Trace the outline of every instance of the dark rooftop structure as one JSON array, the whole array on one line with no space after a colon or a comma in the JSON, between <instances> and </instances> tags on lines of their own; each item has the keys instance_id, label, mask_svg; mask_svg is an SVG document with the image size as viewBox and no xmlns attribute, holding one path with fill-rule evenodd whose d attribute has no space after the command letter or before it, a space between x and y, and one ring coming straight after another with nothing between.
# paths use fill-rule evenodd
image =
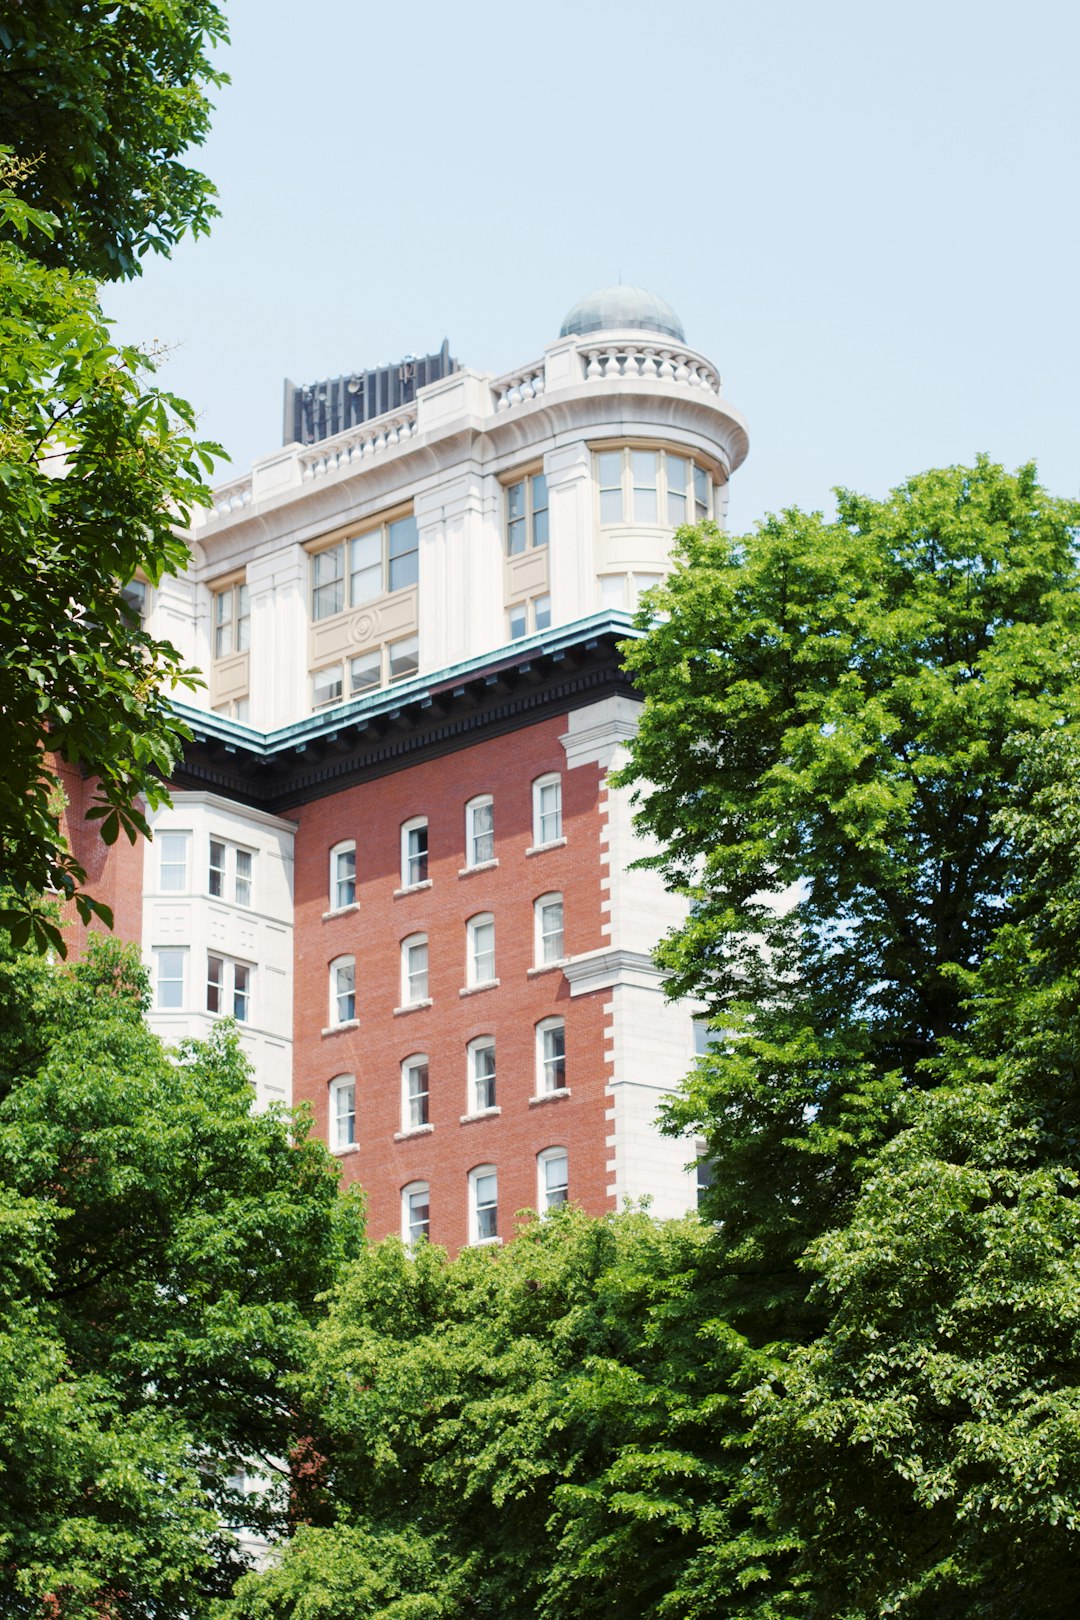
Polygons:
<instances>
[{"instance_id":1,"label":"dark rooftop structure","mask_svg":"<svg viewBox=\"0 0 1080 1620\"><path fill-rule=\"evenodd\" d=\"M458 371L460 363L450 355L447 338L438 351L423 356L407 355L399 362L299 386L287 378L284 385L283 443L313 444L378 416L412 403L418 389Z\"/></svg>"}]
</instances>

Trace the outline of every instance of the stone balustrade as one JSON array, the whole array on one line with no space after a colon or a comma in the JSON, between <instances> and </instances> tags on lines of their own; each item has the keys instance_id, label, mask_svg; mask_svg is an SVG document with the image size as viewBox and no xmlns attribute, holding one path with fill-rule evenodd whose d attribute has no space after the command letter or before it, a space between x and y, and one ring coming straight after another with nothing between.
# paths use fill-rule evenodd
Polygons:
<instances>
[{"instance_id":1,"label":"stone balustrade","mask_svg":"<svg viewBox=\"0 0 1080 1620\"><path fill-rule=\"evenodd\" d=\"M207 516L225 515L239 510L251 504L253 497L253 477L249 474L223 485L216 486L212 493L212 506Z\"/></svg>"},{"instance_id":2,"label":"stone balustrade","mask_svg":"<svg viewBox=\"0 0 1080 1620\"><path fill-rule=\"evenodd\" d=\"M309 447L302 448L298 453L301 481L308 481L373 456L390 446L403 442L414 436L417 430L417 407L413 405L403 410L385 414Z\"/></svg>"},{"instance_id":3,"label":"stone balustrade","mask_svg":"<svg viewBox=\"0 0 1080 1620\"><path fill-rule=\"evenodd\" d=\"M497 380L491 387L492 398L496 412L505 411L526 401L541 396L545 387L545 362L541 360Z\"/></svg>"},{"instance_id":4,"label":"stone balustrade","mask_svg":"<svg viewBox=\"0 0 1080 1620\"><path fill-rule=\"evenodd\" d=\"M667 382L694 388L701 388L716 394L720 394L720 379L711 366L700 356L686 349L654 341L623 341L601 341L582 345L580 349L586 381L629 378Z\"/></svg>"}]
</instances>

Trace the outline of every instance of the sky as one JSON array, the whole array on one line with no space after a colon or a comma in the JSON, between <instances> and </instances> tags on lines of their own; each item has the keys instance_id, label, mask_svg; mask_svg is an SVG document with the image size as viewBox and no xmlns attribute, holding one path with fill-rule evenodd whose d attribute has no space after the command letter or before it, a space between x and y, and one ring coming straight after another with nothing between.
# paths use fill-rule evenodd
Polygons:
<instances>
[{"instance_id":1,"label":"sky","mask_svg":"<svg viewBox=\"0 0 1080 1620\"><path fill-rule=\"evenodd\" d=\"M496 375L538 357L578 297L619 280L658 291L680 313L689 343L718 365L727 397L748 417L751 454L732 480L729 526L740 532L782 506L829 509L834 485L881 495L915 471L989 455L1012 466L1034 458L1053 493L1080 495L1080 212L1078 202L1080 6L964 0L886 6L869 0L665 0L456 0L374 5L346 0L225 0L232 41L219 55L233 82L217 93L213 133L193 160L219 187L221 215L210 237L188 242L103 300L124 341L166 346L161 382L196 406L200 432L229 451L221 482L282 443L282 380L306 383L438 348L445 335L461 363Z\"/></svg>"}]
</instances>

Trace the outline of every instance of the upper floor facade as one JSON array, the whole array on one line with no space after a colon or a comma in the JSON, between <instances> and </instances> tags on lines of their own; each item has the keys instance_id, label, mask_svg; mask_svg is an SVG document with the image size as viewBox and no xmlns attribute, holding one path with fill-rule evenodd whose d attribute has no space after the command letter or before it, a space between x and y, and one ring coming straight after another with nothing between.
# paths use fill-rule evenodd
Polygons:
<instances>
[{"instance_id":1,"label":"upper floor facade","mask_svg":"<svg viewBox=\"0 0 1080 1620\"><path fill-rule=\"evenodd\" d=\"M206 674L199 705L262 732L273 732L388 687L461 664L519 640L578 622L604 610L632 611L642 591L665 577L674 531L684 523L725 518L728 480L748 451L744 421L724 398L716 367L682 340L678 318L658 299L621 287L581 302L539 359L500 378L460 369L418 390L412 402L310 445L290 444L255 463L249 474L219 488L191 531L191 566L145 597L152 628Z\"/></svg>"}]
</instances>

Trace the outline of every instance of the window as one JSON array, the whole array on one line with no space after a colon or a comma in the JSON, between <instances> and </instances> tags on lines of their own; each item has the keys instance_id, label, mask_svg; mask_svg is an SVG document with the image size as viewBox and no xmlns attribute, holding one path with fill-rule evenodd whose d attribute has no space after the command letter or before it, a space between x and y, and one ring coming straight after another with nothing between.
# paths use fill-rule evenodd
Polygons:
<instances>
[{"instance_id":1,"label":"window","mask_svg":"<svg viewBox=\"0 0 1080 1620\"><path fill-rule=\"evenodd\" d=\"M419 663L418 652L419 644L417 636L411 636L388 644L387 649L390 682L407 679L417 674Z\"/></svg>"},{"instance_id":2,"label":"window","mask_svg":"<svg viewBox=\"0 0 1080 1620\"><path fill-rule=\"evenodd\" d=\"M330 1102L329 1111L329 1139L332 1150L340 1152L356 1145L356 1089L354 1075L341 1075L332 1080L329 1087Z\"/></svg>"},{"instance_id":3,"label":"window","mask_svg":"<svg viewBox=\"0 0 1080 1620\"><path fill-rule=\"evenodd\" d=\"M411 678L419 672L419 636L411 635L352 658L348 662L349 696L355 698L377 690L384 685ZM343 702L345 694L344 666L339 662L312 673L312 703L315 709Z\"/></svg>"},{"instance_id":4,"label":"window","mask_svg":"<svg viewBox=\"0 0 1080 1620\"><path fill-rule=\"evenodd\" d=\"M376 689L382 684L382 649L376 650L359 655L350 660L350 695L354 697Z\"/></svg>"},{"instance_id":5,"label":"window","mask_svg":"<svg viewBox=\"0 0 1080 1620\"><path fill-rule=\"evenodd\" d=\"M215 705L212 712L246 724L250 718L250 699L246 695Z\"/></svg>"},{"instance_id":6,"label":"window","mask_svg":"<svg viewBox=\"0 0 1080 1620\"><path fill-rule=\"evenodd\" d=\"M473 867L491 861L495 858L493 810L493 801L490 794L473 799L466 806L466 867Z\"/></svg>"},{"instance_id":7,"label":"window","mask_svg":"<svg viewBox=\"0 0 1080 1620\"><path fill-rule=\"evenodd\" d=\"M544 1150L537 1156L538 1180L537 1207L541 1213L566 1203L568 1199L568 1154L565 1148L553 1147Z\"/></svg>"},{"instance_id":8,"label":"window","mask_svg":"<svg viewBox=\"0 0 1080 1620\"><path fill-rule=\"evenodd\" d=\"M715 1183L715 1161L707 1156L707 1143L699 1138L695 1143L696 1161L696 1206L700 1209L708 1194Z\"/></svg>"},{"instance_id":9,"label":"window","mask_svg":"<svg viewBox=\"0 0 1080 1620\"><path fill-rule=\"evenodd\" d=\"M212 953L207 956L207 974L206 1007L208 1012L215 1014L229 1013L239 1022L250 1021L251 1004L252 970L250 966Z\"/></svg>"},{"instance_id":10,"label":"window","mask_svg":"<svg viewBox=\"0 0 1080 1620\"><path fill-rule=\"evenodd\" d=\"M415 517L410 514L380 525L313 553L311 561L311 618L318 621L366 604L389 592L395 592L416 584L418 580L419 541Z\"/></svg>"},{"instance_id":11,"label":"window","mask_svg":"<svg viewBox=\"0 0 1080 1620\"><path fill-rule=\"evenodd\" d=\"M480 1113L496 1107L496 1079L495 1040L489 1036L482 1036L471 1042L468 1047L469 1096L468 1113Z\"/></svg>"},{"instance_id":12,"label":"window","mask_svg":"<svg viewBox=\"0 0 1080 1620\"><path fill-rule=\"evenodd\" d=\"M475 1168L469 1174L470 1242L477 1243L490 1241L498 1237L498 1202L497 1173L495 1167L486 1165Z\"/></svg>"},{"instance_id":13,"label":"window","mask_svg":"<svg viewBox=\"0 0 1080 1620\"><path fill-rule=\"evenodd\" d=\"M528 549L547 545L549 536L548 490L546 476L537 472L506 487L506 549L509 556L519 555Z\"/></svg>"},{"instance_id":14,"label":"window","mask_svg":"<svg viewBox=\"0 0 1080 1620\"><path fill-rule=\"evenodd\" d=\"M183 1008L185 1003L185 965L187 954L186 950L166 949L155 951L156 979L156 1005L159 1010L178 1010Z\"/></svg>"},{"instance_id":15,"label":"window","mask_svg":"<svg viewBox=\"0 0 1080 1620\"><path fill-rule=\"evenodd\" d=\"M470 987L491 983L495 981L495 930L494 919L491 914L481 914L467 921L468 950L467 955L467 982Z\"/></svg>"},{"instance_id":16,"label":"window","mask_svg":"<svg viewBox=\"0 0 1080 1620\"><path fill-rule=\"evenodd\" d=\"M402 1063L402 1131L414 1130L429 1125L429 1064L427 1055L413 1055Z\"/></svg>"},{"instance_id":17,"label":"window","mask_svg":"<svg viewBox=\"0 0 1080 1620\"><path fill-rule=\"evenodd\" d=\"M417 817L403 823L401 829L401 883L404 888L414 887L428 880L428 822L426 817Z\"/></svg>"},{"instance_id":18,"label":"window","mask_svg":"<svg viewBox=\"0 0 1080 1620\"><path fill-rule=\"evenodd\" d=\"M335 911L356 904L356 856L355 841L349 840L334 846L330 852L330 877L329 886L330 908Z\"/></svg>"},{"instance_id":19,"label":"window","mask_svg":"<svg viewBox=\"0 0 1080 1620\"><path fill-rule=\"evenodd\" d=\"M401 1005L406 1006L426 1001L428 997L429 976L428 971L428 937L424 934L414 934L401 942Z\"/></svg>"},{"instance_id":20,"label":"window","mask_svg":"<svg viewBox=\"0 0 1080 1620\"><path fill-rule=\"evenodd\" d=\"M596 472L602 525L632 524L675 528L686 523L697 523L712 516L712 480L707 470L687 457L671 452L626 447L597 453Z\"/></svg>"},{"instance_id":21,"label":"window","mask_svg":"<svg viewBox=\"0 0 1080 1620\"><path fill-rule=\"evenodd\" d=\"M250 643L250 615L248 589L246 583L236 583L213 592L213 655L215 659L222 659L234 653L241 653L248 650Z\"/></svg>"},{"instance_id":22,"label":"window","mask_svg":"<svg viewBox=\"0 0 1080 1620\"><path fill-rule=\"evenodd\" d=\"M430 1237L430 1191L427 1183L418 1182L410 1184L402 1189L402 1239L410 1247L414 1247L420 1239Z\"/></svg>"},{"instance_id":23,"label":"window","mask_svg":"<svg viewBox=\"0 0 1080 1620\"><path fill-rule=\"evenodd\" d=\"M119 592L121 601L134 626L144 629L148 613L150 597L149 588L144 580L133 578Z\"/></svg>"},{"instance_id":24,"label":"window","mask_svg":"<svg viewBox=\"0 0 1080 1620\"><path fill-rule=\"evenodd\" d=\"M536 779L533 783L533 839L535 847L558 841L562 835L561 778L557 773Z\"/></svg>"},{"instance_id":25,"label":"window","mask_svg":"<svg viewBox=\"0 0 1080 1620\"><path fill-rule=\"evenodd\" d=\"M330 1023L331 1027L353 1022L356 1018L355 974L355 960L353 956L343 956L330 963Z\"/></svg>"},{"instance_id":26,"label":"window","mask_svg":"<svg viewBox=\"0 0 1080 1620\"><path fill-rule=\"evenodd\" d=\"M535 934L535 964L539 966L560 961L564 956L564 925L563 898L561 894L548 894L538 898L534 904Z\"/></svg>"},{"instance_id":27,"label":"window","mask_svg":"<svg viewBox=\"0 0 1080 1620\"><path fill-rule=\"evenodd\" d=\"M520 639L529 633L543 631L551 626L551 599L549 594L543 594L510 606L507 611L508 617L508 632L510 641Z\"/></svg>"},{"instance_id":28,"label":"window","mask_svg":"<svg viewBox=\"0 0 1080 1620\"><path fill-rule=\"evenodd\" d=\"M241 849L222 840L210 838L208 862L208 891L211 896L219 899L232 901L239 906L250 907L252 898L253 855L251 851Z\"/></svg>"},{"instance_id":29,"label":"window","mask_svg":"<svg viewBox=\"0 0 1080 1620\"><path fill-rule=\"evenodd\" d=\"M162 892L186 892L188 884L187 867L189 834L182 832L168 832L162 831L155 836L159 847L159 887Z\"/></svg>"},{"instance_id":30,"label":"window","mask_svg":"<svg viewBox=\"0 0 1080 1620\"><path fill-rule=\"evenodd\" d=\"M315 708L322 707L341 702L343 694L342 668L340 664L314 672L312 679L312 703Z\"/></svg>"},{"instance_id":31,"label":"window","mask_svg":"<svg viewBox=\"0 0 1080 1620\"><path fill-rule=\"evenodd\" d=\"M536 1025L537 1043L537 1094L543 1097L566 1087L565 1026L563 1018L549 1018Z\"/></svg>"}]
</instances>

